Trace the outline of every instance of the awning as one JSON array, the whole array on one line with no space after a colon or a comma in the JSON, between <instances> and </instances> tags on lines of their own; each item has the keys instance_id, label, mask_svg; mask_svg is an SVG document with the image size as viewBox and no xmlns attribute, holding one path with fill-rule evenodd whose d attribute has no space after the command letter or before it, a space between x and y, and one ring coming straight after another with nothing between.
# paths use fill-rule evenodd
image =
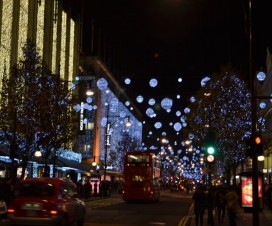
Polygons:
<instances>
[{"instance_id":1,"label":"awning","mask_svg":"<svg viewBox=\"0 0 272 226\"><path fill-rule=\"evenodd\" d=\"M0 162L6 164L10 164L11 162L10 158L9 157L9 151L7 147L7 145L0 145Z\"/></svg>"},{"instance_id":2,"label":"awning","mask_svg":"<svg viewBox=\"0 0 272 226\"><path fill-rule=\"evenodd\" d=\"M61 157L58 157L56 162L56 166L61 167L65 167L69 169L82 171L86 172L87 170L89 173L92 168L91 164L81 163L80 163L76 161L65 159Z\"/></svg>"},{"instance_id":3,"label":"awning","mask_svg":"<svg viewBox=\"0 0 272 226\"><path fill-rule=\"evenodd\" d=\"M81 163L80 163L76 161L66 159L61 157L57 157L56 162L56 167L64 167L68 169L81 171L86 172L88 171L89 173L92 168L91 164ZM9 151L6 145L0 145L0 161L10 162L9 155ZM33 156L29 162L36 162L40 164L44 164L45 160L41 157L39 157ZM51 164L52 166L52 163L48 163Z\"/></svg>"}]
</instances>

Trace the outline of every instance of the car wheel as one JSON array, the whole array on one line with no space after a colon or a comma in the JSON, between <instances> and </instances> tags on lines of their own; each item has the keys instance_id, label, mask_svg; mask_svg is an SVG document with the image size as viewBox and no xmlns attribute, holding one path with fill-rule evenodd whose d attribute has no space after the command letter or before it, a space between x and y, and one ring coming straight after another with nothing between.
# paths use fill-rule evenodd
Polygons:
<instances>
[{"instance_id":1,"label":"car wheel","mask_svg":"<svg viewBox=\"0 0 272 226\"><path fill-rule=\"evenodd\" d=\"M84 224L84 219L82 219L78 221L77 226L83 226Z\"/></svg>"},{"instance_id":2,"label":"car wheel","mask_svg":"<svg viewBox=\"0 0 272 226\"><path fill-rule=\"evenodd\" d=\"M69 226L69 223L68 218L65 214L65 217L64 215L61 221L61 226Z\"/></svg>"}]
</instances>

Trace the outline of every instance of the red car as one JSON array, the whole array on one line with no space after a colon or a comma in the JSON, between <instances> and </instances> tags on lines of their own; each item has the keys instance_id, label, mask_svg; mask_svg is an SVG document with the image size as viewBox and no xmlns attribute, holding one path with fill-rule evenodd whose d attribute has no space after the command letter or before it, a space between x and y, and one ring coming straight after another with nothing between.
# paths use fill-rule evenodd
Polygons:
<instances>
[{"instance_id":1,"label":"red car","mask_svg":"<svg viewBox=\"0 0 272 226\"><path fill-rule=\"evenodd\" d=\"M60 225L67 226L72 225L83 226L85 218L86 211L84 202L78 199L76 185L71 181L67 179L51 178L33 178L22 181L19 187L18 192L8 207L8 218L11 225Z\"/></svg>"}]
</instances>

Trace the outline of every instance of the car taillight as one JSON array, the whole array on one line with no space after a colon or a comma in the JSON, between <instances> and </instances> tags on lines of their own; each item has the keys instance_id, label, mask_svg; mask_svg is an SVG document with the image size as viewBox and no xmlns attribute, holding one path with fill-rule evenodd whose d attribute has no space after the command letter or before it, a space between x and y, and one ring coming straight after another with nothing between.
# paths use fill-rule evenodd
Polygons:
<instances>
[{"instance_id":1,"label":"car taillight","mask_svg":"<svg viewBox=\"0 0 272 226\"><path fill-rule=\"evenodd\" d=\"M9 208L7 209L7 213L14 213L15 211L15 209Z\"/></svg>"},{"instance_id":2,"label":"car taillight","mask_svg":"<svg viewBox=\"0 0 272 226\"><path fill-rule=\"evenodd\" d=\"M58 213L58 211L56 210L51 210L50 213L52 215L57 215Z\"/></svg>"}]
</instances>

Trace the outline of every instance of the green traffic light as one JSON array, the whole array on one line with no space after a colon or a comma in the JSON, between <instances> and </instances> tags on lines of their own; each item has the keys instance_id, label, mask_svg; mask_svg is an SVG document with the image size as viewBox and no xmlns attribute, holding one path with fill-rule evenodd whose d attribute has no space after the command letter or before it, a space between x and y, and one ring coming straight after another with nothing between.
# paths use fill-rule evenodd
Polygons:
<instances>
[{"instance_id":1,"label":"green traffic light","mask_svg":"<svg viewBox=\"0 0 272 226\"><path fill-rule=\"evenodd\" d=\"M215 153L215 148L211 146L207 148L207 153L212 155L213 154Z\"/></svg>"}]
</instances>

